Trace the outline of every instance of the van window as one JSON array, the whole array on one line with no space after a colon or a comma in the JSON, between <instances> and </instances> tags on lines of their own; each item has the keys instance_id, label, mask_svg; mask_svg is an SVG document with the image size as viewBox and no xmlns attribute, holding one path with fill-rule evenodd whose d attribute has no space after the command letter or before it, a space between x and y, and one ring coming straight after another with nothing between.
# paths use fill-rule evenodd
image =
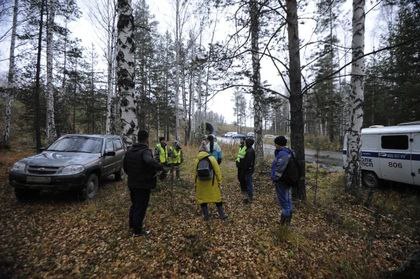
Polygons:
<instances>
[{"instance_id":1,"label":"van window","mask_svg":"<svg viewBox=\"0 0 420 279\"><path fill-rule=\"evenodd\" d=\"M391 136L382 136L381 139L381 145L383 149L395 149L404 150L408 149L408 136L406 135L395 135Z\"/></svg>"},{"instance_id":2,"label":"van window","mask_svg":"<svg viewBox=\"0 0 420 279\"><path fill-rule=\"evenodd\" d=\"M106 141L105 152L109 152L114 151L114 148L112 140L108 139Z\"/></svg>"}]
</instances>

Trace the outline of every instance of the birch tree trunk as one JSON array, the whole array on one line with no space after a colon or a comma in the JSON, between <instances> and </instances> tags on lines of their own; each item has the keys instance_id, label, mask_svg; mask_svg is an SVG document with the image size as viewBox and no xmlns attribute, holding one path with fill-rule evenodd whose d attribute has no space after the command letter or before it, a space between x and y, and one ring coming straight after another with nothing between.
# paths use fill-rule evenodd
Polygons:
<instances>
[{"instance_id":1,"label":"birch tree trunk","mask_svg":"<svg viewBox=\"0 0 420 279\"><path fill-rule=\"evenodd\" d=\"M360 138L363 121L364 85L364 61L363 57L364 53L365 12L364 14L365 4L365 0L353 0L352 34L353 32L352 43L352 56L351 89L349 101L351 108L350 122L347 129L347 134L348 138L347 143L347 163L345 167L346 179L346 190L357 190L361 185L360 152L361 142Z\"/></svg>"},{"instance_id":2,"label":"birch tree trunk","mask_svg":"<svg viewBox=\"0 0 420 279\"><path fill-rule=\"evenodd\" d=\"M46 62L47 74L47 86L46 90L47 96L46 100L47 104L46 113L46 136L48 144L51 144L57 137L55 125L54 111L53 72L53 40L55 9L55 4L53 0L49 0L47 7L47 28L46 33L47 37L46 44L46 52L47 58Z\"/></svg>"},{"instance_id":3,"label":"birch tree trunk","mask_svg":"<svg viewBox=\"0 0 420 279\"><path fill-rule=\"evenodd\" d=\"M118 93L120 97L121 132L122 135L126 143L130 145L136 142L138 129L137 108L137 100L134 89L134 48L133 39L134 19L132 13L131 0L118 0L117 8L118 10L118 21L117 26L118 30L117 49L117 83Z\"/></svg>"},{"instance_id":4,"label":"birch tree trunk","mask_svg":"<svg viewBox=\"0 0 420 279\"><path fill-rule=\"evenodd\" d=\"M301 76L300 53L297 9L297 0L286 0L288 41L289 61L290 96L289 100L290 104L290 114L291 120L290 124L291 138L291 146L296 154L296 158L299 162L300 168L301 179L298 186L296 197L301 200L306 200L305 177L305 164L304 141L304 129L303 106L303 96L301 92Z\"/></svg>"},{"instance_id":5,"label":"birch tree trunk","mask_svg":"<svg viewBox=\"0 0 420 279\"><path fill-rule=\"evenodd\" d=\"M262 135L262 117L263 92L261 88L260 66L259 45L259 34L260 28L259 23L259 18L260 14L257 0L252 0L249 2L250 8L250 22L251 42L252 64L252 69L253 71L251 79L252 85L252 92L254 99L254 119L255 145L256 161L260 164L264 159L264 155Z\"/></svg>"},{"instance_id":6,"label":"birch tree trunk","mask_svg":"<svg viewBox=\"0 0 420 279\"><path fill-rule=\"evenodd\" d=\"M18 10L19 0L14 0L13 14L12 29L11 38L9 58L8 84L8 89L6 94L5 105L5 122L3 134L1 141L1 146L9 146L11 131L12 108L15 90L15 67L16 69L15 61L15 57L14 50L15 52L16 35Z\"/></svg>"}]
</instances>

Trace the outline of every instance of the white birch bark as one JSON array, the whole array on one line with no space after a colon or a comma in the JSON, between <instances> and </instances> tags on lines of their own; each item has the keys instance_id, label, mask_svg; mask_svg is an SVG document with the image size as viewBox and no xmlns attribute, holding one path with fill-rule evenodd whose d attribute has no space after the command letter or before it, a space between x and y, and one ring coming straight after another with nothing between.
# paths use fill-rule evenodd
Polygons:
<instances>
[{"instance_id":1,"label":"white birch bark","mask_svg":"<svg viewBox=\"0 0 420 279\"><path fill-rule=\"evenodd\" d=\"M46 113L46 135L47 141L50 145L57 137L56 133L54 113L54 107L53 68L53 34L55 11L55 4L53 0L49 0L47 6L47 26L46 35L47 33L46 50L47 59L46 61L47 75L46 100L47 104Z\"/></svg>"},{"instance_id":2,"label":"white birch bark","mask_svg":"<svg viewBox=\"0 0 420 279\"><path fill-rule=\"evenodd\" d=\"M131 0L118 0L117 8L118 10L118 21L117 26L118 30L117 49L117 83L118 93L120 97L121 132L127 144L132 144L136 142L138 129L137 108L137 99L134 88L134 47L133 39L134 19L132 13Z\"/></svg>"},{"instance_id":3,"label":"white birch bark","mask_svg":"<svg viewBox=\"0 0 420 279\"><path fill-rule=\"evenodd\" d=\"M349 101L351 108L350 122L347 129L347 134L348 138L347 145L347 163L345 168L346 176L346 186L347 190L355 190L361 186L360 152L361 142L361 130L363 122L364 84L364 44L365 22L365 15L364 11L365 7L365 0L353 0L353 4L352 31L353 35L352 40L352 56L351 89Z\"/></svg>"},{"instance_id":4,"label":"white birch bark","mask_svg":"<svg viewBox=\"0 0 420 279\"><path fill-rule=\"evenodd\" d=\"M5 122L4 129L1 141L1 146L8 146L9 144L11 132L12 108L14 96L15 88L15 55L14 53L15 49L16 37L17 21L19 0L14 0L13 14L12 29L11 38L9 58L8 84L8 89L6 93L5 104L5 115L4 120Z\"/></svg>"}]
</instances>

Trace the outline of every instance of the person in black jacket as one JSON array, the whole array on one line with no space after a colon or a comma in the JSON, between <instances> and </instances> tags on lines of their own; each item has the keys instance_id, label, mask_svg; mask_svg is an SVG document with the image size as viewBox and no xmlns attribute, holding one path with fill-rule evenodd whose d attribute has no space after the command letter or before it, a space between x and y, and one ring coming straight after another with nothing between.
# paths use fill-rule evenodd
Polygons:
<instances>
[{"instance_id":1,"label":"person in black jacket","mask_svg":"<svg viewBox=\"0 0 420 279\"><path fill-rule=\"evenodd\" d=\"M143 228L143 221L145 216L149 201L151 189L156 187L156 173L163 170L163 166L154 159L151 151L148 146L148 132L144 130L140 130L138 133L138 143L133 145L127 152L124 159L123 166L124 170L128 177L128 186L130 191L131 205L129 213L129 224L130 228L133 232L133 236L147 235L150 232Z\"/></svg>"},{"instance_id":2,"label":"person in black jacket","mask_svg":"<svg viewBox=\"0 0 420 279\"><path fill-rule=\"evenodd\" d=\"M253 175L255 167L255 151L253 148L254 140L251 138L247 138L245 141L246 149L246 153L243 159L242 158L240 162L243 173L244 179L246 186L246 196L243 202L246 203L252 202L253 198Z\"/></svg>"}]
</instances>

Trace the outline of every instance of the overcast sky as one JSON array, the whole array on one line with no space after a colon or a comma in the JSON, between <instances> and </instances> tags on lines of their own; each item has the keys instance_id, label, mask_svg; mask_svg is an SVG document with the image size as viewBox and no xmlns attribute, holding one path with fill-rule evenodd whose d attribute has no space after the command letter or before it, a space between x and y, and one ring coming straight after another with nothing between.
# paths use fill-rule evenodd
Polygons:
<instances>
[{"instance_id":1,"label":"overcast sky","mask_svg":"<svg viewBox=\"0 0 420 279\"><path fill-rule=\"evenodd\" d=\"M83 16L76 22L72 22L69 27L75 37L79 37L86 48L91 48L92 42L95 46L99 53L101 48L98 36L99 34L97 28L92 23L88 15L87 6L92 0L77 0ZM158 30L163 33L167 30L173 33L175 18L174 0L146 0L150 8L151 12L159 23ZM380 29L381 16L380 5L368 13L366 19L366 25L365 52L371 51L373 47L379 45L379 36L384 31ZM235 118L233 114L232 90L228 90L219 93L215 98L210 101L209 106L210 110L223 115L228 122L233 122ZM283 85L274 68L270 61L263 59L261 72L262 80L268 80L275 90L284 92ZM301 20L305 23L299 25L300 38L304 42L316 40L313 30L316 25L316 21L312 20ZM230 23L226 22L225 17L219 15L216 27L216 40L224 40L232 28ZM351 40L351 32L345 32L339 28L337 33L342 45L350 46ZM346 19L351 24L351 0L348 0L343 6L343 12L339 19ZM0 61L8 57L8 42L6 41L0 45ZM314 9L313 9L315 1L308 1L311 3L301 17L312 18ZM301 52L302 60L303 65L313 49L308 49ZM0 71L4 73L7 69L7 59L0 64ZM368 1L366 11L368 11L376 2ZM344 59L341 59L340 63L344 63ZM351 25L345 27L349 30ZM188 29L184 32L188 35ZM350 59L350 52L349 55L347 59ZM210 36L204 36L206 39ZM250 99L248 95L247 99Z\"/></svg>"}]
</instances>

